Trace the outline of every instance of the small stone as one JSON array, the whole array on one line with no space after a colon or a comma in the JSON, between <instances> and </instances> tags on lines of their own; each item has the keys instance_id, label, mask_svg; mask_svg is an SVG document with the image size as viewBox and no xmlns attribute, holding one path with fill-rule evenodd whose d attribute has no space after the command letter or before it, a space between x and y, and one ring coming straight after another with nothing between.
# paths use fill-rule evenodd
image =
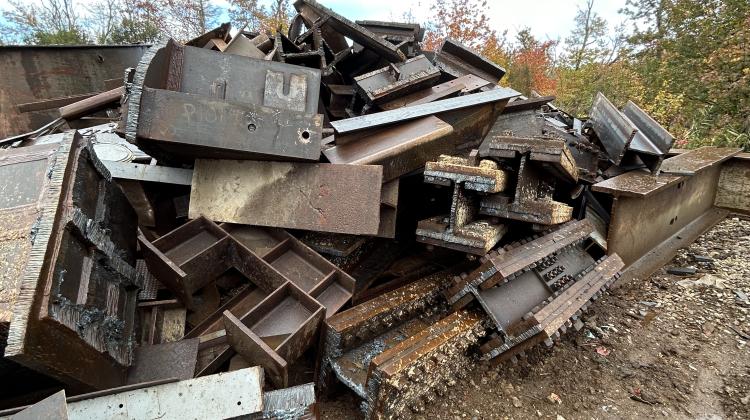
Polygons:
<instances>
[{"instance_id":1,"label":"small stone","mask_svg":"<svg viewBox=\"0 0 750 420\"><path fill-rule=\"evenodd\" d=\"M557 394L553 393L551 393L547 398L548 401L553 404L562 404L562 400L561 399Z\"/></svg>"},{"instance_id":2,"label":"small stone","mask_svg":"<svg viewBox=\"0 0 750 420\"><path fill-rule=\"evenodd\" d=\"M522 403L521 402L518 398L514 396L514 397L511 398L512 401L512 405L516 408L520 408L522 407Z\"/></svg>"},{"instance_id":3,"label":"small stone","mask_svg":"<svg viewBox=\"0 0 750 420\"><path fill-rule=\"evenodd\" d=\"M747 394L746 396L740 399L740 401L743 405L747 405L750 404L750 394Z\"/></svg>"}]
</instances>

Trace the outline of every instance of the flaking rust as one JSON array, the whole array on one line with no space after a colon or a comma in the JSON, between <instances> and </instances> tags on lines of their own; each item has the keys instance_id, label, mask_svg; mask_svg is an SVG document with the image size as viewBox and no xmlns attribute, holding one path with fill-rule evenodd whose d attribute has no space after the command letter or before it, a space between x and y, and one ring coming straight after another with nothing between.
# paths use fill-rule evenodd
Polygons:
<instances>
[{"instance_id":1,"label":"flaking rust","mask_svg":"<svg viewBox=\"0 0 750 420\"><path fill-rule=\"evenodd\" d=\"M492 194L504 191L507 184L507 175L494 161L486 160L475 162L465 158L446 156L441 156L437 162L428 162L425 167L424 177L425 182L445 186L453 186L453 196L449 215L433 217L419 222L416 233L418 241L480 255L485 254L496 244L507 230L506 226L494 222L488 218L478 218L480 193Z\"/></svg>"},{"instance_id":2,"label":"flaking rust","mask_svg":"<svg viewBox=\"0 0 750 420\"><path fill-rule=\"evenodd\" d=\"M446 314L446 306L441 294L455 269L429 276L394 291L382 295L329 318L324 325L324 342L319 387L326 389L336 379L351 389L364 400L362 408L367 417L375 419L383 418L406 417L423 410L425 405L435 400L437 395L444 395L448 387L455 383L454 377L463 375L475 363L470 348L475 345L484 334L483 317L474 312L464 310L451 314Z\"/></svg>"},{"instance_id":3,"label":"flaking rust","mask_svg":"<svg viewBox=\"0 0 750 420\"><path fill-rule=\"evenodd\" d=\"M577 280L566 287L558 291L551 297L540 304L524 316L523 320L514 325L504 337L496 336L491 339L480 348L484 358L489 359L496 364L509 360L514 361L527 350L542 343L550 347L566 332L582 328L581 314L586 311L591 303L601 297L609 286L618 279L624 264L617 254L601 258L596 265L582 272Z\"/></svg>"},{"instance_id":4,"label":"flaking rust","mask_svg":"<svg viewBox=\"0 0 750 420\"><path fill-rule=\"evenodd\" d=\"M76 131L68 131L59 143L0 151L0 172L9 171L0 182L1 199L0 224L9 229L3 231L2 249L5 254L2 282L8 292L0 306L3 322L10 324L5 357L58 379L76 389L98 389L121 385L125 380L125 368L131 363L137 294L142 281L135 268L137 216L123 194L111 181L110 174L97 158L89 144Z\"/></svg>"},{"instance_id":5,"label":"flaking rust","mask_svg":"<svg viewBox=\"0 0 750 420\"><path fill-rule=\"evenodd\" d=\"M463 307L473 300L473 295L481 289L486 289L509 281L520 273L528 270L551 255L573 245L579 244L593 232L593 227L586 219L570 222L544 235L511 244L503 248L499 248L491 251L481 259L482 265L467 275L454 277L452 286L446 290L446 296L449 302L456 307Z\"/></svg>"},{"instance_id":6,"label":"flaking rust","mask_svg":"<svg viewBox=\"0 0 750 420\"><path fill-rule=\"evenodd\" d=\"M424 411L425 405L434 402L455 381L455 377L461 372L471 368L473 361L468 351L484 334L482 319L478 314L462 310L449 315L372 359L369 370L367 384L368 392L367 409L368 419L382 419L398 417L406 417Z\"/></svg>"}]
</instances>

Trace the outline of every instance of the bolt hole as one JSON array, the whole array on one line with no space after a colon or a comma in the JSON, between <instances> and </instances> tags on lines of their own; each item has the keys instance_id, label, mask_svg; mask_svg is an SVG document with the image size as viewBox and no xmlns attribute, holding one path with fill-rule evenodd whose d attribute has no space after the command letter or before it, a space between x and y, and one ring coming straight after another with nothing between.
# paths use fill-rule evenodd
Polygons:
<instances>
[{"instance_id":1,"label":"bolt hole","mask_svg":"<svg viewBox=\"0 0 750 420\"><path fill-rule=\"evenodd\" d=\"M303 131L301 135L303 139L305 139L306 140L310 138L310 133L307 131Z\"/></svg>"},{"instance_id":2,"label":"bolt hole","mask_svg":"<svg viewBox=\"0 0 750 420\"><path fill-rule=\"evenodd\" d=\"M119 408L123 408L123 404L121 402L119 405Z\"/></svg>"},{"instance_id":3,"label":"bolt hole","mask_svg":"<svg viewBox=\"0 0 750 420\"><path fill-rule=\"evenodd\" d=\"M254 131L258 128L257 127L254 123L249 123L247 127L249 131L253 132Z\"/></svg>"},{"instance_id":4,"label":"bolt hole","mask_svg":"<svg viewBox=\"0 0 750 420\"><path fill-rule=\"evenodd\" d=\"M238 406L241 405L241 401L238 401L237 404Z\"/></svg>"}]
</instances>

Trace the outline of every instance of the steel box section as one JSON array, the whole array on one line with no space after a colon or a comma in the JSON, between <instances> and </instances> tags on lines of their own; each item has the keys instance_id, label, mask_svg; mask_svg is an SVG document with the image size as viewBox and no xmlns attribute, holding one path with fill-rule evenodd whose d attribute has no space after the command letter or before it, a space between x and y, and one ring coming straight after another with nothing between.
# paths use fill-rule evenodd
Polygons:
<instances>
[{"instance_id":1,"label":"steel box section","mask_svg":"<svg viewBox=\"0 0 750 420\"><path fill-rule=\"evenodd\" d=\"M68 97L76 95L90 94L111 89L105 82L111 79L122 80L125 68L135 67L143 54L148 49L148 45L116 46L85 46L0 46L0 89L3 93L0 97L0 138L5 138L34 130L59 117L57 107L49 109L21 113L17 105L56 98Z\"/></svg>"},{"instance_id":2,"label":"steel box section","mask_svg":"<svg viewBox=\"0 0 750 420\"><path fill-rule=\"evenodd\" d=\"M138 219L122 192L111 183L110 175L76 131L68 131L59 143L21 148L0 152L0 225L2 229L1 252L8 264L2 266L0 281L5 291L0 309L3 323L10 323L4 357L56 378L77 391L119 386L125 382L125 367L130 364L136 295L140 284L135 269L135 234Z\"/></svg>"},{"instance_id":3,"label":"steel box section","mask_svg":"<svg viewBox=\"0 0 750 420\"><path fill-rule=\"evenodd\" d=\"M608 254L619 254L627 267L623 274L622 281L638 278L645 278L671 259L680 247L686 246L732 211L746 214L750 213L747 198L750 194L747 180L738 175L750 173L750 160L746 154L729 159L728 155L737 154L737 149L725 149L726 153L717 153L713 163L701 159L697 160L694 167L680 165L680 169L695 174L682 176L665 174L655 178L644 171L627 173L595 185L593 190L615 195L608 233ZM705 153L698 149L690 152L700 156ZM664 165L670 167L671 158L664 161ZM682 158L677 161L683 163L691 160ZM728 194L738 199L727 200Z\"/></svg>"}]
</instances>

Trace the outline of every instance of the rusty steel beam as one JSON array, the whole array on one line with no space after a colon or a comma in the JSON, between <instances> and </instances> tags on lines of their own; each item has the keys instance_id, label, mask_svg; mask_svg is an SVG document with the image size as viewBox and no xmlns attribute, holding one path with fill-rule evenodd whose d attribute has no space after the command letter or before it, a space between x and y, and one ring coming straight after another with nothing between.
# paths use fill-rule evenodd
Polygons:
<instances>
[{"instance_id":1,"label":"rusty steel beam","mask_svg":"<svg viewBox=\"0 0 750 420\"><path fill-rule=\"evenodd\" d=\"M608 193L614 197L607 237L608 253L617 253L628 267L636 263L638 273L649 273L667 262L676 252L675 244L683 241L677 237L696 237L720 219L721 208L739 212L747 212L749 207L744 200L725 201L726 193L716 193L721 190L726 191L727 182L742 197L742 181L725 181L723 189L718 187L725 164L730 170L742 172L748 166L748 159L730 158L740 151L732 148L717 149L713 148L700 148L665 160L661 168L694 175L675 175L665 174L655 177L644 171L632 171L594 185L592 190ZM627 268L623 277L632 278Z\"/></svg>"},{"instance_id":2,"label":"rusty steel beam","mask_svg":"<svg viewBox=\"0 0 750 420\"><path fill-rule=\"evenodd\" d=\"M569 221L572 217L572 207L562 202L555 201L553 197L555 182L531 161L529 155L523 155L520 160L515 191L513 197L502 194L494 194L483 197L480 204L480 214L522 221L543 225L555 225Z\"/></svg>"},{"instance_id":3,"label":"rusty steel beam","mask_svg":"<svg viewBox=\"0 0 750 420\"><path fill-rule=\"evenodd\" d=\"M311 164L303 163L244 161L229 161L198 159L195 164L189 214L193 218L203 215L215 221L352 234L377 235L379 230L382 175L382 167L366 165ZM239 175L242 181L236 182Z\"/></svg>"},{"instance_id":4,"label":"rusty steel beam","mask_svg":"<svg viewBox=\"0 0 750 420\"><path fill-rule=\"evenodd\" d=\"M507 360L513 360L516 356L541 343L550 346L570 329L578 330L583 326L579 316L587 310L591 302L599 298L604 292L620 275L620 271L625 263L615 254L610 256L603 257L596 265L581 273L580 278L564 289L557 292L524 315L523 319L510 328L509 333L503 338L496 336L480 347L481 352L496 365Z\"/></svg>"},{"instance_id":5,"label":"rusty steel beam","mask_svg":"<svg viewBox=\"0 0 750 420\"><path fill-rule=\"evenodd\" d=\"M437 162L427 162L424 174L425 182L446 186L453 186L453 197L449 215L433 217L419 222L416 231L417 241L480 255L487 253L501 238L508 231L506 226L477 217L479 200L476 194L481 193L491 194L503 191L507 183L507 175L494 161L486 160L479 162L471 162L467 159L442 155Z\"/></svg>"},{"instance_id":6,"label":"rusty steel beam","mask_svg":"<svg viewBox=\"0 0 750 420\"><path fill-rule=\"evenodd\" d=\"M593 232L593 226L586 220L567 222L559 228L539 237L530 240L512 244L506 247L491 251L481 259L482 265L469 274L454 278L452 286L446 290L445 295L450 303L457 308L463 307L473 300L473 293L506 283L522 273L538 266L541 261L548 259L554 264L554 260L547 257L581 243Z\"/></svg>"},{"instance_id":7,"label":"rusty steel beam","mask_svg":"<svg viewBox=\"0 0 750 420\"><path fill-rule=\"evenodd\" d=\"M104 388L121 385L125 380L125 367L130 365L133 343L137 291L142 281L135 268L137 216L121 191L111 181L110 174L96 157L89 144L76 131L67 131L60 142L0 151L0 239L6 263L0 269L0 285L4 292L0 302L0 321L9 328L4 357L62 381L72 388L83 390Z\"/></svg>"},{"instance_id":8,"label":"rusty steel beam","mask_svg":"<svg viewBox=\"0 0 750 420\"><path fill-rule=\"evenodd\" d=\"M420 168L426 162L416 157L420 156L431 155L429 150L438 147L432 143L441 142L454 131L452 126L434 116L428 116L416 120L404 122L363 137L359 136L357 140L342 144L337 140L337 145L322 152L331 163L341 164L374 165L383 165L384 181L389 181Z\"/></svg>"},{"instance_id":9,"label":"rusty steel beam","mask_svg":"<svg viewBox=\"0 0 750 420\"><path fill-rule=\"evenodd\" d=\"M491 82L497 84L506 73L505 69L490 61L471 49L452 39L446 39L439 50L435 55L435 63L442 71L456 78L469 74L473 74L483 79Z\"/></svg>"},{"instance_id":10,"label":"rusty steel beam","mask_svg":"<svg viewBox=\"0 0 750 420\"><path fill-rule=\"evenodd\" d=\"M294 4L295 9L299 12L309 29L317 24L329 30L323 32L323 38L330 39L329 32L335 32L341 37L335 41L341 46L333 44L336 52L345 49L346 43L344 36L376 53L391 62L401 62L405 60L405 55L396 46L363 27L347 19L313 0L297 0Z\"/></svg>"},{"instance_id":11,"label":"rusty steel beam","mask_svg":"<svg viewBox=\"0 0 750 420\"><path fill-rule=\"evenodd\" d=\"M385 419L410 415L424 411L425 405L433 402L445 393L447 386L455 382L454 378L472 367L475 361L467 354L469 347L474 346L484 334L481 315L462 310L445 317L371 359L368 373L366 411L368 419Z\"/></svg>"},{"instance_id":12,"label":"rusty steel beam","mask_svg":"<svg viewBox=\"0 0 750 420\"><path fill-rule=\"evenodd\" d=\"M590 119L593 129L613 163L617 165L621 163L632 140L638 130L632 122L626 117L599 91L594 100L590 113Z\"/></svg>"},{"instance_id":13,"label":"rusty steel beam","mask_svg":"<svg viewBox=\"0 0 750 420\"><path fill-rule=\"evenodd\" d=\"M565 141L560 139L545 137L530 138L506 136L498 133L495 125L486 138L479 149L479 156L506 159L511 159L528 154L530 162L534 162L545 169L558 179L572 183L578 181L578 172L575 160Z\"/></svg>"},{"instance_id":14,"label":"rusty steel beam","mask_svg":"<svg viewBox=\"0 0 750 420\"><path fill-rule=\"evenodd\" d=\"M354 85L357 92L368 103L377 104L385 102L419 90L432 85L440 78L440 70L434 66L423 54L400 63L390 65L359 76L354 77Z\"/></svg>"}]
</instances>

